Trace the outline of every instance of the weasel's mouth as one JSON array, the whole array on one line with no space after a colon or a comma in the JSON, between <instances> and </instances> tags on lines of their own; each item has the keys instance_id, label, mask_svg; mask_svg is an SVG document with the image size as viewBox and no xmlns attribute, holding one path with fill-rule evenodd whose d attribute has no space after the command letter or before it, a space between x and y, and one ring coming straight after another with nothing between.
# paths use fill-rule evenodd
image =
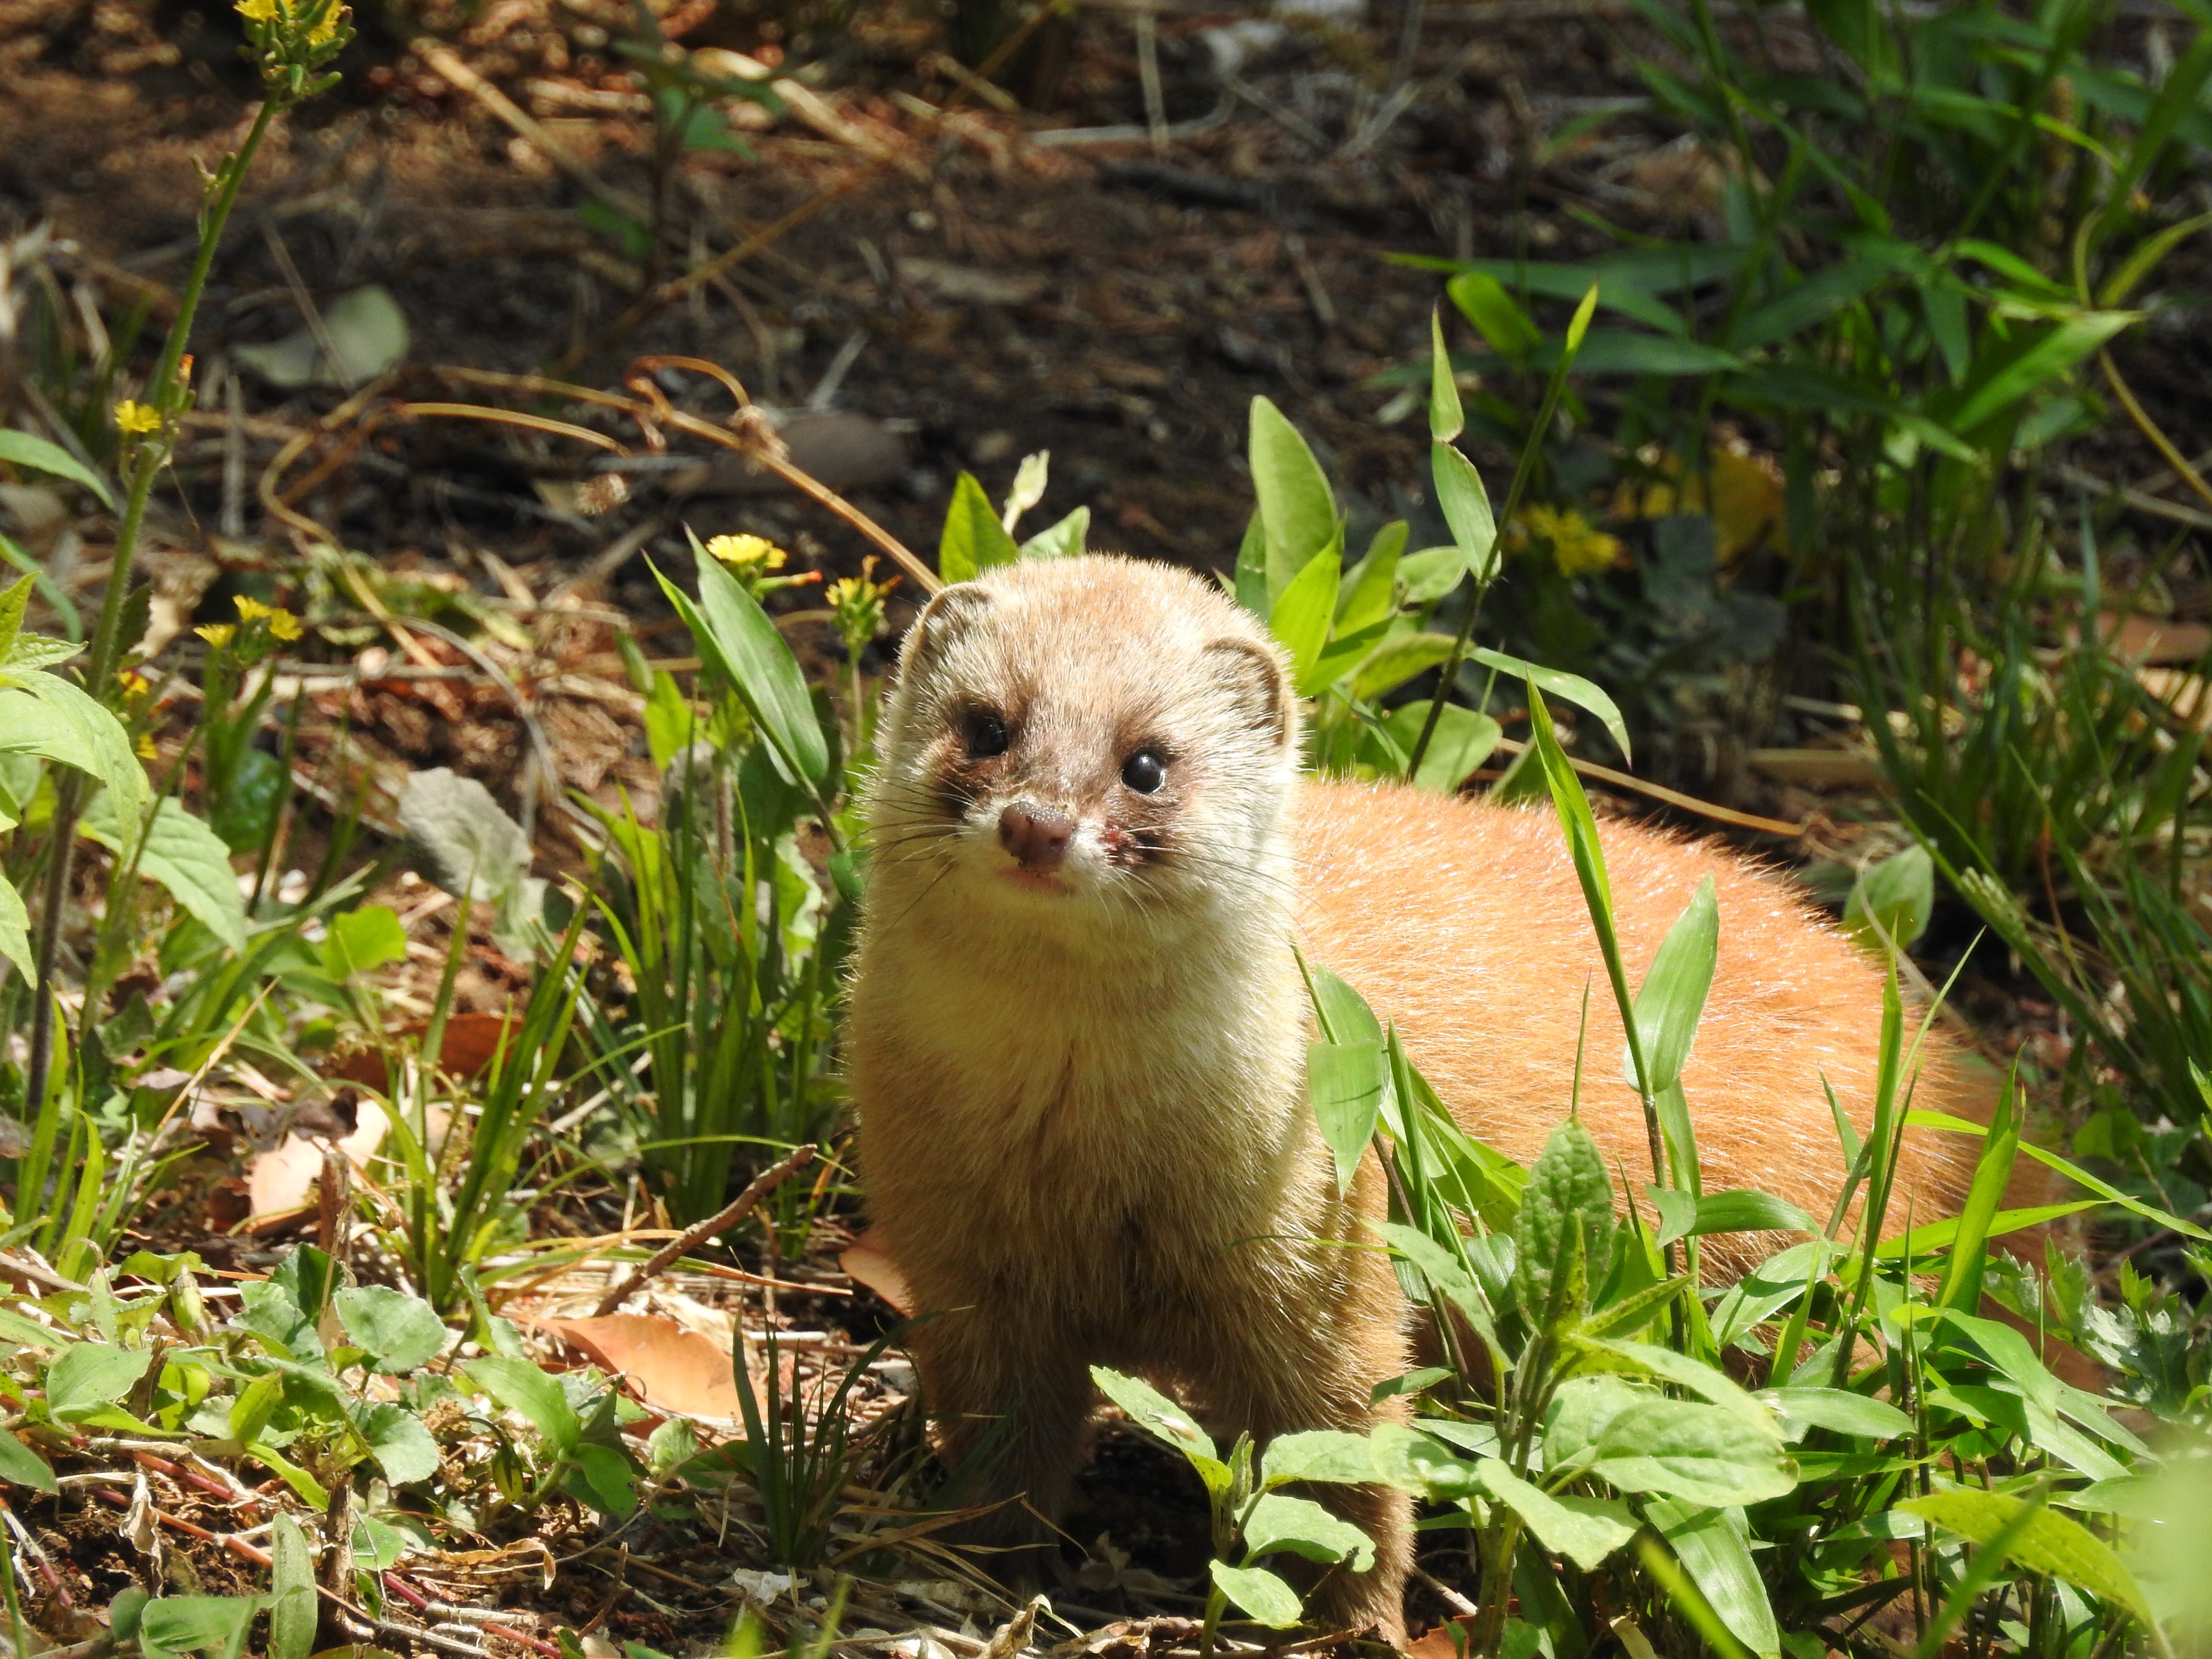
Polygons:
<instances>
[{"instance_id":1,"label":"weasel's mouth","mask_svg":"<svg viewBox=\"0 0 2212 1659\"><path fill-rule=\"evenodd\" d=\"M1036 871L1017 865L1000 870L999 878L1022 890L1061 896L1072 896L1073 889L1065 878L1055 873Z\"/></svg>"}]
</instances>

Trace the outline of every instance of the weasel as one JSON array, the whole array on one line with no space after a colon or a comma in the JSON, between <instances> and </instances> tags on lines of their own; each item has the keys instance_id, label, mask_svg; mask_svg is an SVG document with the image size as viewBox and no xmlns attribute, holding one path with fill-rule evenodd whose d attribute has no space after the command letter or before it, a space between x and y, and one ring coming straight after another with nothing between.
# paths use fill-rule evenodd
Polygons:
<instances>
[{"instance_id":1,"label":"weasel","mask_svg":"<svg viewBox=\"0 0 2212 1659\"><path fill-rule=\"evenodd\" d=\"M1370 1404L1373 1386L1412 1367L1407 1311L1384 1252L1371 1247L1385 1193L1371 1152L1342 1194L1304 1091L1310 1014L1294 946L1358 988L1468 1132L1526 1163L1568 1109L1585 984L1590 996L1581 1114L1618 1172L1649 1179L1643 1109L1618 1070L1624 1038L1562 833L1552 813L1300 777L1300 709L1282 656L1258 622L1212 586L1176 568L1091 555L1006 566L937 594L906 636L865 805L873 850L846 1033L864 1191L925 1320L909 1338L925 1400L975 1501L1006 1501L977 1525L982 1541L1030 1543L1069 1494L1098 1363L1176 1385L1224 1431L1362 1430L1404 1407ZM1709 1189L1758 1187L1825 1218L1844 1174L1823 1079L1863 1133L1871 1115L1882 1001L1880 971L1774 877L1721 849L1612 823L1603 832L1626 961L1638 975L1703 877L1716 881L1721 926L1717 973L1684 1080ZM1413 1543L1407 1498L1358 1487L1329 1500L1376 1540L1375 1565L1323 1581L1320 1612L1399 1637ZM1894 1203L1925 1219L1956 1209L1972 1175L1968 1154L1915 1134ZM1915 1101L1959 1111L1970 1094L1952 1053L1930 1034Z\"/></svg>"}]
</instances>

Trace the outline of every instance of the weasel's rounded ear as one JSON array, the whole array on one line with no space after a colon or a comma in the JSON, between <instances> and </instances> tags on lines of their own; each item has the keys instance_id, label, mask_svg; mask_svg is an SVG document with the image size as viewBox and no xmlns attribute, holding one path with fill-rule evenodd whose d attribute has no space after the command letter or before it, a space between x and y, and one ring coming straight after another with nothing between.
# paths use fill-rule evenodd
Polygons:
<instances>
[{"instance_id":1,"label":"weasel's rounded ear","mask_svg":"<svg viewBox=\"0 0 2212 1659\"><path fill-rule=\"evenodd\" d=\"M1297 726L1294 691L1280 653L1270 644L1255 636L1233 635L1212 640L1203 649L1201 656L1218 680L1234 693L1239 712L1252 726L1266 733L1278 745L1293 742Z\"/></svg>"},{"instance_id":2,"label":"weasel's rounded ear","mask_svg":"<svg viewBox=\"0 0 2212 1659\"><path fill-rule=\"evenodd\" d=\"M899 660L899 677L903 679L940 659L955 638L988 612L994 602L990 592L979 582L956 583L939 591L916 617L904 637Z\"/></svg>"}]
</instances>

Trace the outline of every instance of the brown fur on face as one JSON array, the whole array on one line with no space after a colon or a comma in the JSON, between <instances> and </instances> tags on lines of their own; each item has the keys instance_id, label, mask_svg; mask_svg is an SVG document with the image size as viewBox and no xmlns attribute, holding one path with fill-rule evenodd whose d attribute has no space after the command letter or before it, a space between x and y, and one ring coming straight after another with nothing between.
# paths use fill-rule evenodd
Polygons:
<instances>
[{"instance_id":1,"label":"brown fur on face","mask_svg":"<svg viewBox=\"0 0 2212 1659\"><path fill-rule=\"evenodd\" d=\"M1293 941L1361 990L1468 1131L1526 1162L1568 1108L1583 986L1594 982L1583 1115L1626 1180L1650 1178L1640 1103L1618 1075L1622 1038L1562 836L1552 817L1387 787L1299 781L1297 709L1279 653L1253 618L1200 579L1170 568L1099 556L1005 567L933 599L908 637L867 805L874 854L846 1038L867 1199L927 1320L912 1335L924 1393L972 1502L1025 1498L1044 1516L1066 1499L1092 1395L1087 1368L1098 1363L1182 1387L1228 1432L1366 1427L1404 1404L1370 1405L1372 1387L1409 1369L1407 1308L1370 1224L1384 1208L1373 1158L1341 1195L1304 1092L1308 1012ZM1605 831L1624 952L1638 977L1703 876L1717 882L1722 933L1716 985L1685 1079L1710 1189L1759 1186L1825 1218L1843 1174L1822 1079L1863 1131L1871 1115L1881 977L1775 878L1713 848L1618 825ZM1376 1565L1325 1582L1321 1611L1399 1633L1411 1550L1410 1501L1364 1488L1332 1499L1376 1540ZM1956 1206L1972 1160L1929 1139L1911 1140L1899 1198L1923 1219ZM1022 867L999 830L1008 809L1073 823L1065 864L1044 873ZM1924 1057L1917 1103L1956 1109L1966 1091L1940 1041ZM979 1528L997 1542L1034 1540L1038 1523L1010 1501ZM1133 790L1123 769L1139 747L1166 758L1160 789ZM977 754L978 710L1003 725L1003 751Z\"/></svg>"}]
</instances>

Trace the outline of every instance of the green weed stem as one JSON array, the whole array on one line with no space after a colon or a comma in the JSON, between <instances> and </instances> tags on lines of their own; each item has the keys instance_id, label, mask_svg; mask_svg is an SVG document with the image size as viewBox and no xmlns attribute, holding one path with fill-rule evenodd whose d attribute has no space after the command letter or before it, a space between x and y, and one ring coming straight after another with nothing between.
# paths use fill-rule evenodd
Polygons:
<instances>
[{"instance_id":1,"label":"green weed stem","mask_svg":"<svg viewBox=\"0 0 2212 1659\"><path fill-rule=\"evenodd\" d=\"M148 390L150 400L163 419L161 432L138 447L87 669L87 690L105 702L119 651L118 634L135 551L154 482L170 452L177 422L190 395L181 374L184 353L219 243L255 152L276 114L293 100L274 90L264 100L243 143L220 167L201 216L198 251ZM82 774L70 769L59 781L40 917L32 1039L26 1073L26 1109L38 1111L45 1095L55 1037L53 981L59 948L61 915L70 885L76 832L87 797Z\"/></svg>"}]
</instances>

